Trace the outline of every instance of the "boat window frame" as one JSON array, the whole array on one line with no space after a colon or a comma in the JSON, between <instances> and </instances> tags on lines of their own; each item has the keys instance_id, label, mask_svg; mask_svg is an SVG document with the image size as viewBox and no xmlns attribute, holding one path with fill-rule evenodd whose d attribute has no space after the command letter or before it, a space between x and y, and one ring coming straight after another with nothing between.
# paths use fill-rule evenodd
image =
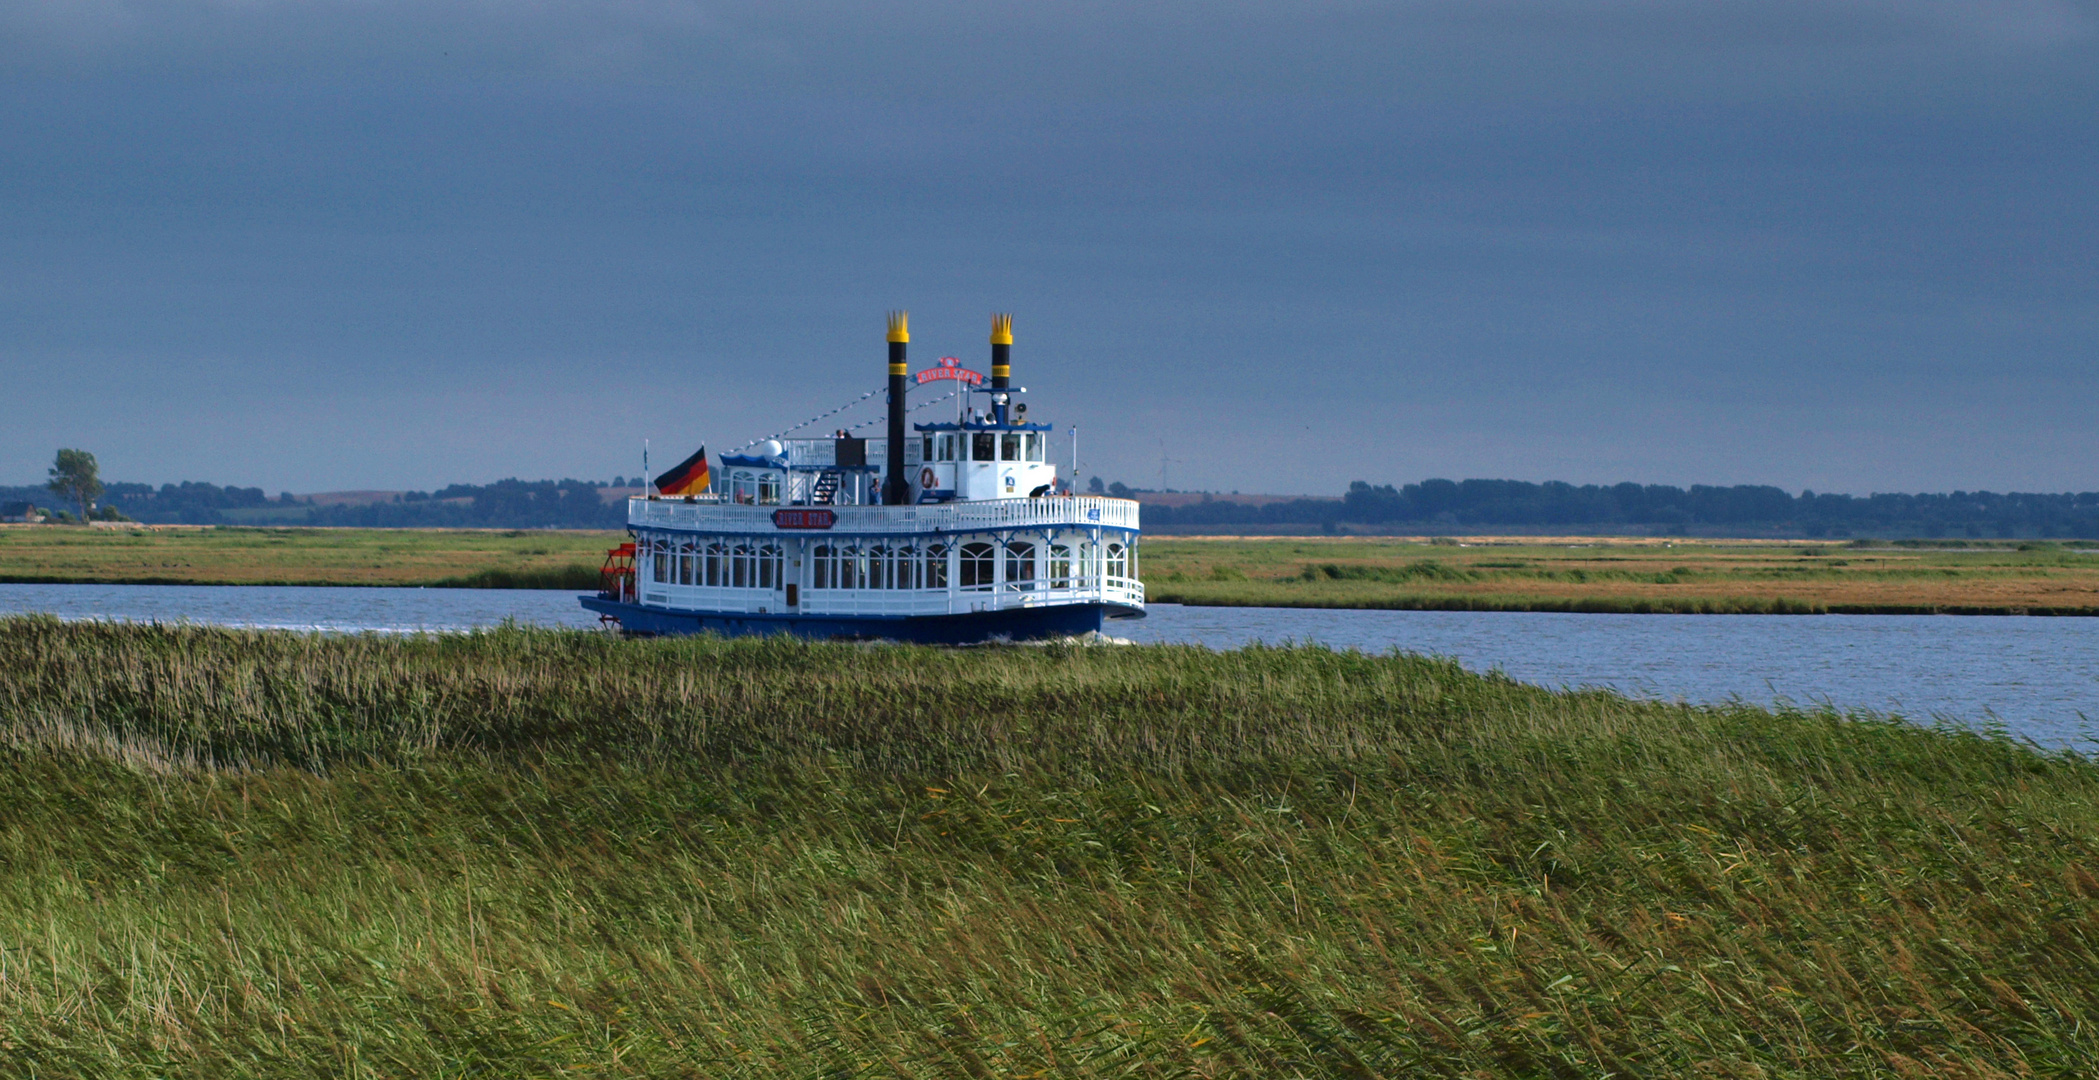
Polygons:
<instances>
[{"instance_id":1,"label":"boat window frame","mask_svg":"<svg viewBox=\"0 0 2099 1080\"><path fill-rule=\"evenodd\" d=\"M957 587L966 591L979 591L992 589L996 582L998 552L995 543L980 540L961 544L957 549Z\"/></svg>"},{"instance_id":2,"label":"boat window frame","mask_svg":"<svg viewBox=\"0 0 2099 1080\"><path fill-rule=\"evenodd\" d=\"M1056 540L1048 546L1046 583L1050 589L1067 589L1072 587L1073 567L1073 545L1067 540Z\"/></svg>"},{"instance_id":3,"label":"boat window frame","mask_svg":"<svg viewBox=\"0 0 2099 1080\"><path fill-rule=\"evenodd\" d=\"M758 551L759 587L765 589L777 589L783 585L782 548L779 544L770 542L760 545Z\"/></svg>"},{"instance_id":4,"label":"boat window frame","mask_svg":"<svg viewBox=\"0 0 2099 1080\"><path fill-rule=\"evenodd\" d=\"M1031 540L1008 538L1001 546L1005 573L1004 584L1008 591L1031 591L1036 588L1036 556L1039 545Z\"/></svg>"}]
</instances>

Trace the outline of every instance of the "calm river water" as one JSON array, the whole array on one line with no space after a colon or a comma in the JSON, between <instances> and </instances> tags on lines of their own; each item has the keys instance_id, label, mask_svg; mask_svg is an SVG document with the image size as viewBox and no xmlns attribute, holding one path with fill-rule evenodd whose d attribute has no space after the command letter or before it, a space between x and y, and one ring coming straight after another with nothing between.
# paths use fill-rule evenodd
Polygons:
<instances>
[{"instance_id":1,"label":"calm river water","mask_svg":"<svg viewBox=\"0 0 2099 1080\"><path fill-rule=\"evenodd\" d=\"M1144 621L1111 623L1111 634L1140 642L1178 642L1226 649L1253 642L1311 642L1375 652L1395 649L1449 656L1476 670L1499 669L1514 679L1550 686L1602 686L1637 696L1670 700L1819 704L1970 724L1997 724L2044 745L2099 748L2099 699L2099 619L1923 616L1693 616L1361 611L1153 606ZM548 626L593 627L597 624L566 591L347 588L0 585L0 612L49 612L63 617L175 621L326 631L443 631L491 625L507 618Z\"/></svg>"}]
</instances>

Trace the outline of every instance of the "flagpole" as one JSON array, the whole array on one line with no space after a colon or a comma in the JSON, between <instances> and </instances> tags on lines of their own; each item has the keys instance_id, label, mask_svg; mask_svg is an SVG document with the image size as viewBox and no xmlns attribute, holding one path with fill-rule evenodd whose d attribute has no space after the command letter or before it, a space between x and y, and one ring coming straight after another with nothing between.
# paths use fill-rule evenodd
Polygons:
<instances>
[{"instance_id":1,"label":"flagpole","mask_svg":"<svg viewBox=\"0 0 2099 1080\"><path fill-rule=\"evenodd\" d=\"M645 498L651 493L652 481L648 460L648 441L645 437L643 453L643 485Z\"/></svg>"}]
</instances>

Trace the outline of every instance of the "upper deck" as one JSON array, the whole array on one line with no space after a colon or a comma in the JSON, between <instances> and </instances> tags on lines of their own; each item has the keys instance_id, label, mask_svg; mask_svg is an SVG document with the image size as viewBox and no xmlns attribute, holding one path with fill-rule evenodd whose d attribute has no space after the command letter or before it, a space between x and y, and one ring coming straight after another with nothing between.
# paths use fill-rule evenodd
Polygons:
<instances>
[{"instance_id":1,"label":"upper deck","mask_svg":"<svg viewBox=\"0 0 2099 1080\"><path fill-rule=\"evenodd\" d=\"M1049 527L1139 529L1139 504L1133 500L1099 496L1055 496L975 500L893 506L873 505L790 506L732 503L715 496L686 501L682 499L632 497L628 503L629 526L756 535L762 534L807 535L817 531L846 535L951 534ZM831 523L827 529L782 528L774 515L784 510L796 515L811 511L828 511Z\"/></svg>"}]
</instances>

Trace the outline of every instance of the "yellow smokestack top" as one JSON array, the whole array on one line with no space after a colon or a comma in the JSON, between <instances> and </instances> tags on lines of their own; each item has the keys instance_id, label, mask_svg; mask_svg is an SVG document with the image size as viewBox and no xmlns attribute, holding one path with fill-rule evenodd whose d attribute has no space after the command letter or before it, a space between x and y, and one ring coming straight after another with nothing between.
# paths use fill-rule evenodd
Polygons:
<instances>
[{"instance_id":1,"label":"yellow smokestack top","mask_svg":"<svg viewBox=\"0 0 2099 1080\"><path fill-rule=\"evenodd\" d=\"M888 314L887 320L888 328L888 341L892 343L907 343L909 339L907 311L893 311Z\"/></svg>"},{"instance_id":2,"label":"yellow smokestack top","mask_svg":"<svg viewBox=\"0 0 2099 1080\"><path fill-rule=\"evenodd\" d=\"M990 343L994 345L1011 345L1013 341L1011 329L1012 319L1011 314L992 314L992 328Z\"/></svg>"}]
</instances>

